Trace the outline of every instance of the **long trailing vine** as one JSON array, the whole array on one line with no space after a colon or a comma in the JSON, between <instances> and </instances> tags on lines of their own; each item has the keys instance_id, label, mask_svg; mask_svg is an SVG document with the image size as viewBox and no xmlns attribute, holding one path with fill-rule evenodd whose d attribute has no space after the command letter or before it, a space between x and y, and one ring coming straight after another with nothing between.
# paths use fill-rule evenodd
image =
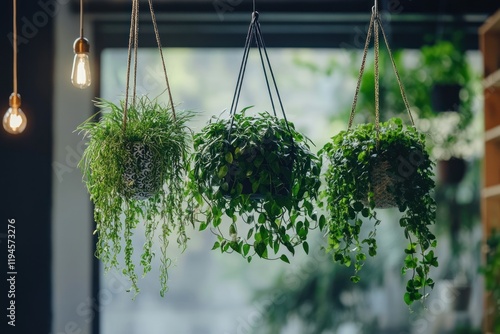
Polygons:
<instances>
[{"instance_id":1,"label":"long trailing vine","mask_svg":"<svg viewBox=\"0 0 500 334\"><path fill-rule=\"evenodd\" d=\"M190 168L188 156L191 140L191 133L186 124L193 114L189 112L177 112L176 117L165 107L156 100L144 96L137 100L136 106L128 106L128 126L123 130L123 104L119 106L104 100L98 100L96 104L100 111L77 128L90 140L79 165L83 172L85 182L94 206L94 216L97 236L96 255L103 263L106 272L113 268L122 269L123 274L130 279L132 291L139 292L137 269L133 259L134 248L132 240L133 234L140 224L144 224L145 238L140 261L143 276L152 270L151 264L155 256L154 245L158 237L160 241L160 292L162 297L167 289L168 268L171 262L167 249L171 235L177 235L177 242L181 249L185 249L188 238L185 231L186 227L193 218L185 202L185 185L187 172ZM151 152L151 160L147 165L150 170L144 181L158 184L153 192L147 196L138 196L137 189L142 190L143 184L127 175L127 165L132 165L133 174L140 175L144 173L144 164L136 160L144 157L134 155L130 148L137 143ZM124 265L120 263L118 256L124 251Z\"/></svg>"},{"instance_id":2,"label":"long trailing vine","mask_svg":"<svg viewBox=\"0 0 500 334\"><path fill-rule=\"evenodd\" d=\"M193 197L203 209L204 216L199 225L200 231L209 228L218 236L213 249L219 249L223 252L235 252L240 254L250 262L254 255L267 259L279 258L285 262L289 262L288 256L279 250L283 247L293 255L296 246L301 245L307 253L310 248L306 240L309 230L314 228L323 218L318 217L314 207L320 184L320 167L319 160L309 149L309 140L294 129L293 124L266 113L261 113L255 116L246 116L244 111L234 116L233 122L229 119L215 119L194 136L194 166L190 178L190 190ZM227 226L222 222L225 215L229 220ZM238 216L242 218L243 224L238 222Z\"/></svg>"},{"instance_id":3,"label":"long trailing vine","mask_svg":"<svg viewBox=\"0 0 500 334\"><path fill-rule=\"evenodd\" d=\"M360 279L359 273L368 255L374 257L377 253L377 227L381 222L377 215L376 209L379 193L373 188L375 169L381 168L381 162L387 162L385 173L392 181L385 189L402 214L399 223L405 237L409 243L403 251L405 255L402 271L403 275L409 274L404 301L408 304L426 297L426 288L435 286L433 280L429 277L430 269L439 266L434 252L437 242L430 228L435 218L436 205L431 193L434 186L433 175L433 165L425 149L425 138L412 127L403 127L401 119L392 119L385 123L381 123L378 141L375 125L371 124L360 125L351 130L339 132L319 153L330 162L325 178L326 186L321 194L325 201L324 206L329 213L325 230L328 237L329 250L333 255L334 260L346 266L354 265L354 274L350 279L357 283ZM362 235L362 226L368 221L373 221L373 227L366 237Z\"/></svg>"}]
</instances>

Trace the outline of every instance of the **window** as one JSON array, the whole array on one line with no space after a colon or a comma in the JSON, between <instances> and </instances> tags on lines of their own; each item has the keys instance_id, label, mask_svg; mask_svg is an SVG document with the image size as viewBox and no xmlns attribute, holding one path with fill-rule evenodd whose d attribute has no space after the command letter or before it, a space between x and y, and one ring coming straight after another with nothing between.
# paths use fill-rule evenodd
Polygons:
<instances>
[{"instance_id":1,"label":"window","mask_svg":"<svg viewBox=\"0 0 500 334\"><path fill-rule=\"evenodd\" d=\"M160 334L166 332L180 334L223 334L246 333L250 326L259 325L258 320L252 319L252 314L258 314L259 306L253 301L255 290L267 287L288 265L256 259L249 264L236 254L223 254L210 250L214 241L209 231L200 232L192 231L188 248L183 255L177 253L173 239L170 250L179 257L170 271L169 290L164 299L159 296L158 273L154 270L138 283L142 290L134 302L128 293L111 293L125 290L129 285L114 273L101 278L101 286L108 287L106 295L101 296L102 311L100 315L100 332L108 334ZM346 80L336 76L320 75L303 64L314 64L320 67L327 67L334 54L345 63L349 62L349 57L343 57L341 51L315 49L270 49L269 53L288 118L320 148L336 130L331 128L331 119L342 107L351 103L352 96L344 94ZM199 112L190 127L198 132L211 116L226 115L232 99L242 55L242 49L217 48L173 48L165 50L166 63L175 101L181 108ZM106 49L102 52L101 65L101 97L115 101L124 96L127 53L127 49ZM165 85L158 49L139 49L139 65L137 77L137 93L159 98L167 104L169 98L163 93ZM257 52L251 52L238 110L249 105L255 105L254 111L272 111ZM135 235L135 250L140 251L142 242L140 228ZM354 87L354 78L346 82ZM297 255L294 261L300 261L301 256Z\"/></svg>"}]
</instances>

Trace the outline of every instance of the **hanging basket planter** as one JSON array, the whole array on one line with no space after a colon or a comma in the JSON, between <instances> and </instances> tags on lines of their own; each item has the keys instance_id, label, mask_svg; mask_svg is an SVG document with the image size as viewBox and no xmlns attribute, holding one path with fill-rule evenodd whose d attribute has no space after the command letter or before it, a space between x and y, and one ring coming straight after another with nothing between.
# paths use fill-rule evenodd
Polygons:
<instances>
[{"instance_id":1,"label":"hanging basket planter","mask_svg":"<svg viewBox=\"0 0 500 334\"><path fill-rule=\"evenodd\" d=\"M231 120L221 120L217 121L224 124L219 137L225 145L221 148L225 154L223 164L216 177L226 174L220 180L214 180L214 183L222 182L219 188L220 192L229 199L238 195L249 195L251 199L263 199L267 196L276 197L289 197L292 192L292 177L296 155L295 140L302 141L302 136L296 132L290 134L287 123L267 113L262 113L256 116L246 116L244 112L234 116L232 135L228 132ZM199 141L196 146L205 148L206 143ZM225 139L231 136L231 142L227 143ZM307 149L306 156L311 153ZM206 138L214 134L210 133ZM201 140L203 136L198 136ZM291 135L295 135L295 139Z\"/></svg>"},{"instance_id":2,"label":"hanging basket planter","mask_svg":"<svg viewBox=\"0 0 500 334\"><path fill-rule=\"evenodd\" d=\"M369 191L373 191L373 199L376 208L386 208L397 207L396 197L388 190L393 189L400 184L396 176L390 174L391 168L389 161L384 158L376 158L370 171L370 186ZM368 192L362 202L365 206L369 206L368 197Z\"/></svg>"},{"instance_id":3,"label":"hanging basket planter","mask_svg":"<svg viewBox=\"0 0 500 334\"><path fill-rule=\"evenodd\" d=\"M209 228L218 236L213 249L219 249L223 252L237 252L250 262L254 256L266 259L280 259L289 263L288 254L294 254L297 246L301 245L307 254L309 247L307 239L308 232L324 220L314 211L314 203L317 198L320 185L320 161L310 150L310 141L296 130L293 124L287 120L262 37L258 20L258 13L254 12L248 35L229 118L213 118L194 138L193 172L190 178L190 190L193 197L203 209L204 217L201 221L200 230ZM250 44L254 39L259 49L274 114L264 112L248 116L249 107L237 112L237 107L245 70ZM282 118L277 116L273 95L270 87L273 87L281 108ZM223 216L229 217L230 222L223 222Z\"/></svg>"},{"instance_id":4,"label":"hanging basket planter","mask_svg":"<svg viewBox=\"0 0 500 334\"><path fill-rule=\"evenodd\" d=\"M375 7L372 14L352 108L348 129L334 136L331 141L324 146L319 153L325 160L330 162L325 177L325 186L321 196L326 200L323 204L328 214L325 230L328 239L329 249L335 261L348 266L354 265L354 275L350 278L354 282L361 280L358 275L368 255L375 256L377 252L377 227L381 222L375 209L395 207L402 213L399 224L405 237L409 242L407 248L400 252L406 256L401 270L407 279L406 291L403 299L408 305L427 296L427 288L431 288L435 285L429 274L431 267L438 267L438 262L433 250L437 245L435 237L428 227L434 223L436 208L431 193L434 187L433 174L433 163L430 159L425 147L425 136L415 129L411 112L383 27ZM404 126L401 119L393 118L386 122L379 122L379 28L382 32L401 92L412 126ZM362 77L372 33L375 37L375 123L352 126ZM374 223L369 234L362 233L362 226L367 222Z\"/></svg>"},{"instance_id":5,"label":"hanging basket planter","mask_svg":"<svg viewBox=\"0 0 500 334\"><path fill-rule=\"evenodd\" d=\"M127 154L125 160L123 178L123 195L129 198L139 200L143 200L148 198L159 192L163 184L161 178L161 167L160 169L161 160L156 157L156 159L150 147L144 143L140 142L131 142L126 145L125 149Z\"/></svg>"},{"instance_id":6,"label":"hanging basket planter","mask_svg":"<svg viewBox=\"0 0 500 334\"><path fill-rule=\"evenodd\" d=\"M102 262L106 272L112 269L119 269L131 282L131 291L139 293L137 267L142 267L142 276L151 271L154 257L158 260L160 276L160 295L164 295L167 288L168 269L171 262L167 249L172 236L176 236L179 247L184 249L188 239L186 235L185 227L192 219L190 208L186 208L185 193L187 175L190 167L188 156L191 142L191 132L186 124L193 114L188 111L176 111L173 104L159 39L157 40L162 60L170 103L166 107L156 99L151 99L146 96L136 97L135 73L131 99L129 96L129 90L132 48L137 49L138 0L133 0L131 31L125 100L118 105L99 98L96 103L99 112L79 126L78 129L89 141L79 165L84 175L84 180L94 206L95 232L97 236L96 255ZM133 246L132 237L137 228L144 224L144 241L139 263L135 263L133 256L136 251ZM150 8L155 30L157 31L152 5ZM159 242L160 254L156 255L154 245ZM134 57L136 66L138 57ZM119 260L123 256L123 264Z\"/></svg>"}]
</instances>

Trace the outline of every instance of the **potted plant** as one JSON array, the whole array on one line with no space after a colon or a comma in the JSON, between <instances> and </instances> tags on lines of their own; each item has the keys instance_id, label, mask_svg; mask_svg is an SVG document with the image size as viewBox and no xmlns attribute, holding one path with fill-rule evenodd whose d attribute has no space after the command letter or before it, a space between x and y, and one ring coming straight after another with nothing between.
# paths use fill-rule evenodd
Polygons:
<instances>
[{"instance_id":1,"label":"potted plant","mask_svg":"<svg viewBox=\"0 0 500 334\"><path fill-rule=\"evenodd\" d=\"M246 116L246 108L228 119L218 118L212 119L200 132L194 135L193 171L190 176L190 190L200 206L205 206L205 219L201 222L200 231L210 226L218 238L212 249L219 249L223 252L234 251L240 254L250 262L255 254L262 258L271 259L279 257L285 262L289 261L285 253L279 256L281 246L294 255L296 245L303 245L304 250L308 253L309 246L306 241L309 229L314 228L320 220L314 209L314 205L320 185L320 161L310 150L308 139L296 131L292 123L265 112L254 116ZM227 227L223 227L223 216L227 216L230 220ZM238 215L242 217L243 223L238 223Z\"/></svg>"},{"instance_id":2,"label":"potted plant","mask_svg":"<svg viewBox=\"0 0 500 334\"><path fill-rule=\"evenodd\" d=\"M458 42L442 40L432 45L426 45L421 48L421 58L419 68L426 74L421 76L429 84L431 106L434 112L459 111L462 104L460 93L463 88L467 86L471 78L471 70L466 58L465 52L461 50L456 46Z\"/></svg>"},{"instance_id":3,"label":"potted plant","mask_svg":"<svg viewBox=\"0 0 500 334\"><path fill-rule=\"evenodd\" d=\"M465 53L456 46L457 42L447 41L443 40L431 45L426 45L421 48L421 60L418 68L422 73L416 76L418 78L424 78L422 84L428 89L426 93L430 98L430 104L426 101L422 100L418 105L423 109L430 107L434 113L451 111L460 113L461 120L458 124L458 132L450 135L444 146L453 145L457 138L463 134L461 130L465 130L472 120L472 98L473 94L471 86L472 76L471 69L467 61ZM438 160L438 173L440 181L445 184L458 184L463 178L466 168L466 163L464 159L460 157L451 157L449 160Z\"/></svg>"},{"instance_id":4,"label":"potted plant","mask_svg":"<svg viewBox=\"0 0 500 334\"><path fill-rule=\"evenodd\" d=\"M425 138L413 127L405 127L400 119L393 119L381 124L379 132L374 124L364 124L338 134L321 149L320 154L330 161L322 194L326 202L325 207L329 215L325 228L329 244L328 250L333 254L334 260L347 266L354 264L355 273L352 277L352 281L357 282L361 279L358 274L366 259L366 251L371 256L375 256L377 252L376 231L381 222L377 215L376 208L397 207L402 214L399 224L405 237L409 242L408 247L402 251L406 255L402 268L402 274L410 273L406 288L404 299L407 304L425 298L427 287L433 288L434 282L429 276L430 267L437 267L438 263L434 251L437 243L435 237L429 228L434 222L436 208L431 193L434 186L433 175L433 165L425 148ZM371 232L366 236L361 233L361 228L366 220L373 222Z\"/></svg>"},{"instance_id":5,"label":"potted plant","mask_svg":"<svg viewBox=\"0 0 500 334\"><path fill-rule=\"evenodd\" d=\"M144 274L149 273L155 252L152 245L159 236L161 253L159 257L160 271L161 295L166 291L167 285L168 268L171 262L167 253L169 237L176 233L179 246L185 249L187 240L185 226L190 212L184 208L185 176L189 166L187 156L189 149L191 134L186 125L186 121L192 116L190 112L178 112L174 115L171 108L165 107L156 100L145 96L138 99L136 103L129 105L125 117L123 101L120 105L101 99L96 102L99 112L77 127L89 141L79 165L83 172L86 185L93 203L97 238L96 255L103 263L106 270L123 267L117 256L124 251L124 261L123 272L131 281L131 289L138 293L136 266L132 258L134 251L132 236L139 224L144 224L145 232L145 240L140 262Z\"/></svg>"}]
</instances>

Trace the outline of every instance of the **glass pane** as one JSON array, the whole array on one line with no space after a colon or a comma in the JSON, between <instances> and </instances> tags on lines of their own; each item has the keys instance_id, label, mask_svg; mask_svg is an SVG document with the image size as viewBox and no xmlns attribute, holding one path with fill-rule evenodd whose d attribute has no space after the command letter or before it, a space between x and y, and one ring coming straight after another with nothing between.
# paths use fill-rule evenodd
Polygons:
<instances>
[{"instance_id":1,"label":"glass pane","mask_svg":"<svg viewBox=\"0 0 500 334\"><path fill-rule=\"evenodd\" d=\"M208 231L200 232L192 231L188 249L181 255L175 248L175 240L171 244L172 255L178 255L178 260L170 270L169 289L164 299L159 296L158 273L155 269L139 282L140 293L134 301L131 294L123 293L129 284L115 272L101 278L101 333L112 334L161 334L165 333L188 334L217 334L250 333L250 328L262 326L260 314L263 302L253 302L255 291L269 286L288 265L277 261L267 261L256 259L249 264L236 254L221 254L217 251L210 251L215 238ZM269 53L287 115L300 131L306 134L319 148L345 124L340 122L339 129L332 129L331 120L342 106L350 105L352 97L338 92L345 91L346 80L335 75L321 75L319 68L328 68L333 55L341 53L333 50L283 49L270 49ZM191 125L194 132L198 131L212 115L219 115L230 108L242 55L242 49L180 49L165 49L166 63L175 102L180 109L189 109L200 112ZM102 53L101 80L102 97L116 102L124 97L127 61L127 49L107 49ZM139 54L139 63L137 75L137 93L159 98L167 104L166 87L158 49L140 49ZM258 54L251 52L238 110L250 105L255 105L254 111L272 111ZM143 242L141 227L135 233L135 249L140 250ZM341 64L350 62L348 57L336 57ZM305 257L299 253L292 261L298 263ZM346 84L354 86L354 79L350 78ZM319 67L315 71L308 63Z\"/></svg>"}]
</instances>

